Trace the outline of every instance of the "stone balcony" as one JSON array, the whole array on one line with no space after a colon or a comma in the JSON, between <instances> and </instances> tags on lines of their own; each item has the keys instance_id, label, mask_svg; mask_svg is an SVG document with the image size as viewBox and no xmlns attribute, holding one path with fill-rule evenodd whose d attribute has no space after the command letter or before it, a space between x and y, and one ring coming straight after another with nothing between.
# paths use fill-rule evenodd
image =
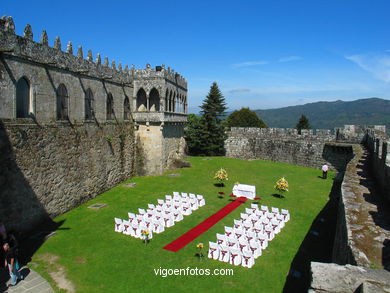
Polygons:
<instances>
[{"instance_id":1,"label":"stone balcony","mask_svg":"<svg viewBox=\"0 0 390 293\"><path fill-rule=\"evenodd\" d=\"M169 122L180 123L187 122L187 114L183 113L167 112L133 112L132 115L135 122Z\"/></svg>"}]
</instances>

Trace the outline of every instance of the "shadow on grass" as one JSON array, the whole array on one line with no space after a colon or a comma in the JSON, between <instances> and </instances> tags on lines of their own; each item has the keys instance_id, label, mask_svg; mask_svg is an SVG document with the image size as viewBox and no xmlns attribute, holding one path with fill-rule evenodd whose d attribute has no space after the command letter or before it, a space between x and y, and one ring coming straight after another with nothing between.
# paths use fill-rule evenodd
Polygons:
<instances>
[{"instance_id":1,"label":"shadow on grass","mask_svg":"<svg viewBox=\"0 0 390 293\"><path fill-rule=\"evenodd\" d=\"M288 292L308 292L311 280L311 275L310 266L312 261L328 263L332 261L332 254L334 238L336 230L338 204L338 200L340 195L341 180L334 180L331 192L330 193L328 202L315 219L312 224L291 264L288 276L287 276L283 291L284 293Z\"/></svg>"},{"instance_id":2,"label":"shadow on grass","mask_svg":"<svg viewBox=\"0 0 390 293\"><path fill-rule=\"evenodd\" d=\"M283 199L286 197L280 194L272 194L273 197Z\"/></svg>"},{"instance_id":3,"label":"shadow on grass","mask_svg":"<svg viewBox=\"0 0 390 293\"><path fill-rule=\"evenodd\" d=\"M217 187L224 187L225 186L224 183L214 183L214 186Z\"/></svg>"}]
</instances>

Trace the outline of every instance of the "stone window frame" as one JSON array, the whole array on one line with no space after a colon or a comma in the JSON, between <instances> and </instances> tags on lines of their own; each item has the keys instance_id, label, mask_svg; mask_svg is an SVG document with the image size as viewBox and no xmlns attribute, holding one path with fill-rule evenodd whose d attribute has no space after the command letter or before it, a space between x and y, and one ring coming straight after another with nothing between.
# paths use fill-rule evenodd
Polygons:
<instances>
[{"instance_id":1,"label":"stone window frame","mask_svg":"<svg viewBox=\"0 0 390 293\"><path fill-rule=\"evenodd\" d=\"M92 91L89 87L85 92L84 103L84 119L87 120L92 120L94 117L95 116L94 111L94 96Z\"/></svg>"},{"instance_id":2,"label":"stone window frame","mask_svg":"<svg viewBox=\"0 0 390 293\"><path fill-rule=\"evenodd\" d=\"M57 120L61 121L64 120L68 120L69 118L69 96L68 91L65 85L66 84L61 83L57 88L56 93L56 110Z\"/></svg>"},{"instance_id":3,"label":"stone window frame","mask_svg":"<svg viewBox=\"0 0 390 293\"><path fill-rule=\"evenodd\" d=\"M138 89L136 96L136 111L140 112L144 112L148 111L148 100L146 92L142 87ZM139 96L142 94L143 91L144 95L144 101L141 100L143 97ZM141 108L142 104L145 107ZM141 102L145 102L146 103L141 103Z\"/></svg>"},{"instance_id":4,"label":"stone window frame","mask_svg":"<svg viewBox=\"0 0 390 293\"><path fill-rule=\"evenodd\" d=\"M15 117L18 119L30 118L30 115L34 113L32 89L30 80L24 75L20 77L16 83L15 88ZM27 107L24 107L24 110L28 109L27 110L25 114L20 117L18 115L18 110L19 100L18 98L19 84L23 79L27 85L28 91L28 100L27 98L28 103Z\"/></svg>"},{"instance_id":5,"label":"stone window frame","mask_svg":"<svg viewBox=\"0 0 390 293\"><path fill-rule=\"evenodd\" d=\"M150 90L149 95L149 104L148 111L153 112L159 112L161 107L160 98L160 94L158 90L154 87ZM154 110L153 111L151 110L153 105L155 105L156 106ZM154 96L154 93L156 93L156 96ZM153 103L156 102L157 102L157 104Z\"/></svg>"},{"instance_id":6,"label":"stone window frame","mask_svg":"<svg viewBox=\"0 0 390 293\"><path fill-rule=\"evenodd\" d=\"M129 97L125 96L123 104L123 120L128 121L126 120L130 120L130 101Z\"/></svg>"},{"instance_id":7,"label":"stone window frame","mask_svg":"<svg viewBox=\"0 0 390 293\"><path fill-rule=\"evenodd\" d=\"M108 93L106 99L106 120L113 120L115 119L114 106L114 101L113 97L111 93Z\"/></svg>"}]
</instances>

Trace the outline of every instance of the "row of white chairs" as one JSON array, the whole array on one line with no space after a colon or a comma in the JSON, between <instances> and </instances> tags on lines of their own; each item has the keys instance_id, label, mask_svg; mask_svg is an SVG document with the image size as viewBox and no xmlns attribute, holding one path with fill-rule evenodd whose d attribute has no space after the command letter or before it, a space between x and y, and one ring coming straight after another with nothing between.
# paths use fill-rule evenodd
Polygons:
<instances>
[{"instance_id":1,"label":"row of white chairs","mask_svg":"<svg viewBox=\"0 0 390 293\"><path fill-rule=\"evenodd\" d=\"M259 208L256 204L251 204L251 208L246 208L245 213L241 213L239 220L234 219L234 227L225 226L224 234L217 233L217 243L209 242L209 248L208 257L222 261L228 262L234 265L242 265L245 267L251 267L255 263L255 259L262 254L262 251L268 247L268 242L274 239L275 235L279 233L286 223L291 218L287 209L280 212L278 208L272 208L270 213L267 206L262 206ZM251 253L253 256L253 261L250 255ZM273 215L271 218L269 214Z\"/></svg>"},{"instance_id":2,"label":"row of white chairs","mask_svg":"<svg viewBox=\"0 0 390 293\"><path fill-rule=\"evenodd\" d=\"M157 205L152 204L148 204L148 209L138 209L139 214L128 212L128 220L123 220L119 218L114 218L115 222L115 231L138 238L143 238L142 230L146 230L149 232L148 239L152 238L154 233L160 233L164 232L166 228L173 226L177 222L183 220L183 216L191 214L193 210L197 209L201 206L205 205L205 200L202 195L198 195L183 193L181 196L178 192L174 192L173 195L166 195L164 200L158 199Z\"/></svg>"}]
</instances>

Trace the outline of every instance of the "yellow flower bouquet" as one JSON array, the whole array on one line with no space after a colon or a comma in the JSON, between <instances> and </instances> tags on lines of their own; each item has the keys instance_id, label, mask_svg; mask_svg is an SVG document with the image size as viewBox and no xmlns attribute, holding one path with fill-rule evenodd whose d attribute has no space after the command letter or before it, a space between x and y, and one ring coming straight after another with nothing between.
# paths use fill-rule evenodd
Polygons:
<instances>
[{"instance_id":1,"label":"yellow flower bouquet","mask_svg":"<svg viewBox=\"0 0 390 293\"><path fill-rule=\"evenodd\" d=\"M214 176L214 179L218 180L220 186L224 186L223 182L224 180L228 180L228 174L226 170L222 168L216 172Z\"/></svg>"},{"instance_id":2,"label":"yellow flower bouquet","mask_svg":"<svg viewBox=\"0 0 390 293\"><path fill-rule=\"evenodd\" d=\"M279 179L276 183L274 187L274 189L278 191L279 192L288 192L289 185L287 181L284 177L283 177Z\"/></svg>"},{"instance_id":3,"label":"yellow flower bouquet","mask_svg":"<svg viewBox=\"0 0 390 293\"><path fill-rule=\"evenodd\" d=\"M204 244L202 243L198 243L196 246L196 247L199 251L197 254L197 256L201 259L204 257L203 252Z\"/></svg>"}]
</instances>

